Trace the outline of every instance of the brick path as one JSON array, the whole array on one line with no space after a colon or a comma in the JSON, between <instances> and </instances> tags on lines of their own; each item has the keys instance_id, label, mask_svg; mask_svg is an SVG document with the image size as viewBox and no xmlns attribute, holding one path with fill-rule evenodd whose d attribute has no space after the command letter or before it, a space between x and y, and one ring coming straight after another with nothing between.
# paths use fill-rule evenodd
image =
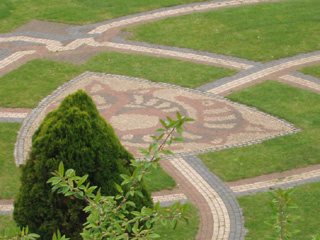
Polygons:
<instances>
[{"instance_id":1,"label":"brick path","mask_svg":"<svg viewBox=\"0 0 320 240\"><path fill-rule=\"evenodd\" d=\"M0 77L32 59L41 58L74 62L80 64L96 53L107 50L179 59L192 62L238 69L238 74L208 84L194 90L163 84L157 84L141 79L106 74L86 73L60 87L52 94L47 97L34 109L16 109L0 108L0 122L23 122L15 148L15 156L17 164L22 163L31 144L31 136L47 112L57 107L62 98L81 87L91 94L101 113L113 125L123 144L138 156L134 149L149 143L148 137L157 127L157 118L172 114L178 110L184 114L197 119L196 123L187 126L185 136L187 140L185 144L176 146L173 150L179 153L174 158L163 160L162 167L173 176L179 185L178 189L154 194L154 201L159 200L164 207L178 200L195 204L199 210L201 221L197 239L244 239L245 232L241 210L234 195L244 195L279 187L285 188L296 185L320 180L320 165L229 183L225 183L209 171L196 155L202 152L249 145L271 138L300 131L296 127L282 120L248 107L231 102L219 96L224 96L232 91L249 86L267 79L274 79L316 92L320 94L320 79L297 73L296 70L304 66L320 63L320 51L265 63L254 62L243 59L187 49L135 42L126 40L120 30L124 27L135 25L170 17L217 9L272 1L268 0L222 0L218 1L190 4L156 10L124 17L90 25L76 26L34 20L8 34L0 34ZM0 215L12 212L12 200L0 200Z\"/></svg>"}]
</instances>

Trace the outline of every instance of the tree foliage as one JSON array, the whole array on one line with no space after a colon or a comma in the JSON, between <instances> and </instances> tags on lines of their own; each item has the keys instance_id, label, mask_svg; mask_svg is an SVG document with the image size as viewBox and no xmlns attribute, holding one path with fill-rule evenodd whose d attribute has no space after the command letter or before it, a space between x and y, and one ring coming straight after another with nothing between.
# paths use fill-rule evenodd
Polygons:
<instances>
[{"instance_id":1,"label":"tree foliage","mask_svg":"<svg viewBox=\"0 0 320 240\"><path fill-rule=\"evenodd\" d=\"M32 138L32 148L28 159L22 169L22 184L14 204L14 219L20 227L28 225L31 231L39 233L42 239L51 239L54 232L59 229L61 233L74 239L81 239L80 233L88 215L82 211L85 206L85 202L73 197L69 198L52 192L50 187L46 182L52 177L51 173L58 168L59 162L63 161L66 168L72 168L80 175L88 175L87 181L101 188L101 193L108 196L116 195L117 191L115 183L120 184L122 181L121 174L131 174L134 169L130 164L130 160L134 158L121 144L112 128L100 115L90 96L81 90L65 98L57 110L50 112L45 118ZM131 200L135 202L136 209L140 210L144 206L152 206L151 197L144 187L143 183L139 183L143 198L136 197Z\"/></svg>"}]
</instances>

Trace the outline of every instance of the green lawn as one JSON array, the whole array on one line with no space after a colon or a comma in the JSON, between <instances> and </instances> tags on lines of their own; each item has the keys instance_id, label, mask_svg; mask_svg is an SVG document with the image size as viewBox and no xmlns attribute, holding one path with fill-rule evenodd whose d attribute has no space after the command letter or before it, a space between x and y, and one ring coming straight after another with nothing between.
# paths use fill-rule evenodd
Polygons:
<instances>
[{"instance_id":1,"label":"green lawn","mask_svg":"<svg viewBox=\"0 0 320 240\"><path fill-rule=\"evenodd\" d=\"M151 173L149 174L147 174L144 179L148 189L151 192L164 190L162 189L169 189L169 190L173 189L176 185L176 183L174 179L169 175L158 165L157 169L155 169L152 167L147 171Z\"/></svg>"},{"instance_id":2,"label":"green lawn","mask_svg":"<svg viewBox=\"0 0 320 240\"><path fill-rule=\"evenodd\" d=\"M299 229L301 232L294 236L292 239L297 240L310 240L312 235L320 232L319 221L319 216L320 206L319 202L320 196L320 183L314 183L295 187L295 191L292 195L294 202L300 207L297 209L293 209L292 215L302 216L301 218L295 221L294 229ZM241 207L242 207L245 219L245 226L248 231L246 236L246 240L253 240L260 239L258 240L270 239L266 237L272 235L272 228L264 223L266 221L271 221L272 214L268 204L272 199L268 193L259 193L252 196L247 196L238 198Z\"/></svg>"},{"instance_id":3,"label":"green lawn","mask_svg":"<svg viewBox=\"0 0 320 240\"><path fill-rule=\"evenodd\" d=\"M157 223L155 227L155 232L159 234L161 236L160 239L171 240L195 240L196 235L197 235L199 224L199 218L197 213L197 209L192 205L190 203L190 207L188 211L188 212L192 217L190 221L189 225L184 222L179 222L179 223L176 229L172 229L171 225L168 222L167 226L163 226L161 223Z\"/></svg>"},{"instance_id":4,"label":"green lawn","mask_svg":"<svg viewBox=\"0 0 320 240\"><path fill-rule=\"evenodd\" d=\"M171 6L193 2L200 2L205 0L163 0L159 1L147 0L124 0L120 1L106 0L60 0L50 1L50 5L47 0L14 0L0 0L0 32L9 32L17 27L26 23L33 19L59 22L82 25L84 24L97 22L122 16L158 8Z\"/></svg>"},{"instance_id":5,"label":"green lawn","mask_svg":"<svg viewBox=\"0 0 320 240\"><path fill-rule=\"evenodd\" d=\"M5 232L5 229L16 227L16 225L13 219L12 215L0 215L0 236L3 236Z\"/></svg>"},{"instance_id":6,"label":"green lawn","mask_svg":"<svg viewBox=\"0 0 320 240\"><path fill-rule=\"evenodd\" d=\"M59 86L86 71L101 72L124 75L135 77L144 78L157 82L163 82L193 88L200 86L204 84L236 73L236 71L228 69L191 63L172 59L168 59L139 55L134 55L110 52L103 52L92 58L85 64L80 66L69 63L65 63L46 60L33 60L16 69L0 78L0 107L21 107L32 108L36 107L41 100L48 95Z\"/></svg>"},{"instance_id":7,"label":"green lawn","mask_svg":"<svg viewBox=\"0 0 320 240\"><path fill-rule=\"evenodd\" d=\"M235 92L227 97L231 100L255 107L264 112L277 116L290 122L303 129L303 131L295 134L277 138L250 146L219 151L200 155L200 157L210 170L226 181L234 181L240 179L252 177L270 173L277 172L310 165L320 163L320 145L316 143L320 142L320 95L281 83L273 81L267 81L239 91Z\"/></svg>"},{"instance_id":8,"label":"green lawn","mask_svg":"<svg viewBox=\"0 0 320 240\"><path fill-rule=\"evenodd\" d=\"M299 71L305 74L306 74L316 77L320 78L320 65L314 65L312 66L308 66L301 69Z\"/></svg>"},{"instance_id":9,"label":"green lawn","mask_svg":"<svg viewBox=\"0 0 320 240\"><path fill-rule=\"evenodd\" d=\"M37 106L42 99L53 91L59 86L75 77L83 72L78 66L72 64L41 60L33 60L5 75L0 78L0 107L14 107L33 108Z\"/></svg>"},{"instance_id":10,"label":"green lawn","mask_svg":"<svg viewBox=\"0 0 320 240\"><path fill-rule=\"evenodd\" d=\"M4 123L0 122L0 150L1 154L0 159L0 190L1 188L0 195L0 199L6 199L13 198L17 192L20 186L20 170L16 167L14 159L14 145L16 141L17 133L21 125L20 123Z\"/></svg>"},{"instance_id":11,"label":"green lawn","mask_svg":"<svg viewBox=\"0 0 320 240\"><path fill-rule=\"evenodd\" d=\"M126 29L135 33L130 39L165 45L175 46L218 53L258 61L270 61L276 59L292 56L300 53L314 51L320 49L320 13L319 15L320 4L320 0L295 0L272 3L263 3L255 5L220 10L189 15L167 19Z\"/></svg>"}]
</instances>

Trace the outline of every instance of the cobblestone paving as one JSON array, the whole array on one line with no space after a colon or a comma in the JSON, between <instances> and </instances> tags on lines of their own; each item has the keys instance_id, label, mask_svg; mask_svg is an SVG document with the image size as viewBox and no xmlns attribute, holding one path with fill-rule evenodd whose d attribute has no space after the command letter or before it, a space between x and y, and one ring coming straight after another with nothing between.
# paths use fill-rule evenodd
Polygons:
<instances>
[{"instance_id":1,"label":"cobblestone paving","mask_svg":"<svg viewBox=\"0 0 320 240\"><path fill-rule=\"evenodd\" d=\"M12 214L10 213L12 213L14 208L12 204L7 204L9 205L0 205L0 215Z\"/></svg>"},{"instance_id":2,"label":"cobblestone paving","mask_svg":"<svg viewBox=\"0 0 320 240\"><path fill-rule=\"evenodd\" d=\"M212 83L199 87L198 89L221 95L223 96L237 89L249 86L261 81L271 79L275 79L279 78L283 80L286 80L290 83L298 84L302 86L315 89L319 89L319 83L315 82L310 87L310 81L302 81L301 79L297 82L298 78L289 77L286 75L306 65L311 64L315 64L320 63L320 50L312 53L304 54L284 59L274 61L256 66L249 69L241 72L233 76L221 79Z\"/></svg>"},{"instance_id":3,"label":"cobblestone paving","mask_svg":"<svg viewBox=\"0 0 320 240\"><path fill-rule=\"evenodd\" d=\"M170 206L174 203L179 201L184 204L185 203L189 201L185 195L186 194L181 193L179 194L166 195L156 196L152 196L154 204L157 204L155 203L160 202L160 206L165 207Z\"/></svg>"},{"instance_id":4,"label":"cobblestone paving","mask_svg":"<svg viewBox=\"0 0 320 240\"><path fill-rule=\"evenodd\" d=\"M281 189L287 188L291 188L294 186L300 185L312 182L316 182L320 181L320 169L293 175L287 177L258 182L231 187L232 191L238 196L253 194L257 192L266 191L268 191L274 189L283 188Z\"/></svg>"},{"instance_id":5,"label":"cobblestone paving","mask_svg":"<svg viewBox=\"0 0 320 240\"><path fill-rule=\"evenodd\" d=\"M32 109L13 108L4 108L0 107L0 122L22 122L31 111Z\"/></svg>"},{"instance_id":6,"label":"cobblestone paving","mask_svg":"<svg viewBox=\"0 0 320 240\"><path fill-rule=\"evenodd\" d=\"M175 16L197 12L271 1L269 0L223 0L217 1L183 5L146 12L94 24L78 26L34 20L8 34L0 34L0 76L35 58L45 58L75 62L77 58L82 58L81 63L87 59L83 56L106 50L143 54L177 59L210 65L222 66L242 70L238 74L211 83L194 90L163 84L155 84L146 80L105 74L86 73L60 87L52 94L47 97L34 109L12 109L0 108L0 122L24 122L19 134L15 150L15 157L18 164L22 163L31 144L31 136L47 112L57 107L62 98L80 88L84 89L91 94L101 113L115 128L123 144L138 156L134 149L145 146L150 142L148 137L157 127L158 118L173 114L177 111L196 119L196 123L188 125L186 129L186 143L175 147L174 151L179 153L174 158L163 160L162 167L173 176L179 185L179 189L161 196L156 194L153 201L160 201L162 206L167 206L178 200L184 202L189 201L198 207L200 214L200 228L196 239L226 239L233 240L244 239L245 232L241 210L234 196L240 196L279 187L286 188L296 185L320 180L320 170L316 169L284 177L246 183L229 187L207 169L196 156L198 153L253 144L275 137L300 131L289 123L240 104L233 103L217 95L223 96L232 91L269 79L279 80L296 86L320 93L320 80L294 71L306 65L320 63L320 51L309 53L266 63L261 63L210 53L129 41L122 38L119 33L121 28ZM0 214L12 213L13 208L12 203L0 204ZM134 123L129 119L135 119Z\"/></svg>"}]
</instances>

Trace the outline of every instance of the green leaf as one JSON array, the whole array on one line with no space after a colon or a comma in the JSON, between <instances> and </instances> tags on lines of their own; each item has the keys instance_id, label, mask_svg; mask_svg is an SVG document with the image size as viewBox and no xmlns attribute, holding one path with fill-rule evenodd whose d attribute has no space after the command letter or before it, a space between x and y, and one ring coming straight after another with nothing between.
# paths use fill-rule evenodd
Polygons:
<instances>
[{"instance_id":1,"label":"green leaf","mask_svg":"<svg viewBox=\"0 0 320 240\"><path fill-rule=\"evenodd\" d=\"M177 114L177 117L180 121L182 118L182 117L180 113L179 112L175 113Z\"/></svg>"},{"instance_id":2,"label":"green leaf","mask_svg":"<svg viewBox=\"0 0 320 240\"><path fill-rule=\"evenodd\" d=\"M186 122L191 122L195 121L195 119L189 118L184 118L182 119Z\"/></svg>"},{"instance_id":3,"label":"green leaf","mask_svg":"<svg viewBox=\"0 0 320 240\"><path fill-rule=\"evenodd\" d=\"M172 141L179 142L181 142L186 141L182 138L173 138Z\"/></svg>"},{"instance_id":4,"label":"green leaf","mask_svg":"<svg viewBox=\"0 0 320 240\"><path fill-rule=\"evenodd\" d=\"M151 221L149 220L147 221L146 222L146 226L149 230L151 227Z\"/></svg>"},{"instance_id":5,"label":"green leaf","mask_svg":"<svg viewBox=\"0 0 320 240\"><path fill-rule=\"evenodd\" d=\"M98 186L94 186L90 187L86 192L86 195L88 195L92 193L97 187Z\"/></svg>"},{"instance_id":6,"label":"green leaf","mask_svg":"<svg viewBox=\"0 0 320 240\"><path fill-rule=\"evenodd\" d=\"M160 221L162 225L166 226L167 224L167 220L163 218L160 220Z\"/></svg>"},{"instance_id":7,"label":"green leaf","mask_svg":"<svg viewBox=\"0 0 320 240\"><path fill-rule=\"evenodd\" d=\"M81 185L85 182L88 177L88 175L83 175L85 176L81 177L77 184L80 185Z\"/></svg>"},{"instance_id":8,"label":"green leaf","mask_svg":"<svg viewBox=\"0 0 320 240\"><path fill-rule=\"evenodd\" d=\"M157 128L156 132L166 132L166 130L164 129L160 129L162 128L158 129Z\"/></svg>"},{"instance_id":9,"label":"green leaf","mask_svg":"<svg viewBox=\"0 0 320 240\"><path fill-rule=\"evenodd\" d=\"M148 237L153 238L160 238L160 235L159 235L155 233L152 233L148 235Z\"/></svg>"},{"instance_id":10,"label":"green leaf","mask_svg":"<svg viewBox=\"0 0 320 240\"><path fill-rule=\"evenodd\" d=\"M96 197L95 196L94 200L96 203L99 202L100 198L101 200L101 188L99 188L97 192Z\"/></svg>"},{"instance_id":11,"label":"green leaf","mask_svg":"<svg viewBox=\"0 0 320 240\"><path fill-rule=\"evenodd\" d=\"M120 174L120 177L124 179L125 180L130 180L130 176L129 176L125 174Z\"/></svg>"},{"instance_id":12,"label":"green leaf","mask_svg":"<svg viewBox=\"0 0 320 240\"><path fill-rule=\"evenodd\" d=\"M158 163L156 162L152 162L152 167L155 169L157 169L158 165Z\"/></svg>"},{"instance_id":13,"label":"green leaf","mask_svg":"<svg viewBox=\"0 0 320 240\"><path fill-rule=\"evenodd\" d=\"M137 228L138 230L139 225L138 221L136 221L132 229L132 231L136 234L138 234Z\"/></svg>"},{"instance_id":14,"label":"green leaf","mask_svg":"<svg viewBox=\"0 0 320 240\"><path fill-rule=\"evenodd\" d=\"M126 204L131 205L129 206L135 207L137 205L135 203L131 201L127 201Z\"/></svg>"},{"instance_id":15,"label":"green leaf","mask_svg":"<svg viewBox=\"0 0 320 240\"><path fill-rule=\"evenodd\" d=\"M172 221L172 228L175 229L176 229L176 228L178 221L175 217Z\"/></svg>"},{"instance_id":16,"label":"green leaf","mask_svg":"<svg viewBox=\"0 0 320 240\"><path fill-rule=\"evenodd\" d=\"M59 165L58 169L60 176L62 176L64 175L64 165L62 161L59 163Z\"/></svg>"},{"instance_id":17,"label":"green leaf","mask_svg":"<svg viewBox=\"0 0 320 240\"><path fill-rule=\"evenodd\" d=\"M159 201L155 204L154 209L157 213L160 209L160 202Z\"/></svg>"},{"instance_id":18,"label":"green leaf","mask_svg":"<svg viewBox=\"0 0 320 240\"><path fill-rule=\"evenodd\" d=\"M176 129L180 136L182 135L184 130L182 126L178 127Z\"/></svg>"},{"instance_id":19,"label":"green leaf","mask_svg":"<svg viewBox=\"0 0 320 240\"><path fill-rule=\"evenodd\" d=\"M48 183L52 183L52 185L55 185L59 183L62 179L59 177L54 177L50 178L47 182Z\"/></svg>"},{"instance_id":20,"label":"green leaf","mask_svg":"<svg viewBox=\"0 0 320 240\"><path fill-rule=\"evenodd\" d=\"M146 155L144 154L149 154L149 150L148 152L147 150L142 148L138 148L138 150L141 154Z\"/></svg>"},{"instance_id":21,"label":"green leaf","mask_svg":"<svg viewBox=\"0 0 320 240\"><path fill-rule=\"evenodd\" d=\"M144 215L149 215L149 216L153 215L153 210L145 207L144 206L141 210L141 213Z\"/></svg>"},{"instance_id":22,"label":"green leaf","mask_svg":"<svg viewBox=\"0 0 320 240\"><path fill-rule=\"evenodd\" d=\"M154 157L158 157L158 155L159 153L157 149L153 154Z\"/></svg>"},{"instance_id":23,"label":"green leaf","mask_svg":"<svg viewBox=\"0 0 320 240\"><path fill-rule=\"evenodd\" d=\"M65 196L71 196L75 194L75 192L70 191L66 193Z\"/></svg>"},{"instance_id":24,"label":"green leaf","mask_svg":"<svg viewBox=\"0 0 320 240\"><path fill-rule=\"evenodd\" d=\"M65 174L65 176L70 177L74 174L75 171L72 169L68 169Z\"/></svg>"},{"instance_id":25,"label":"green leaf","mask_svg":"<svg viewBox=\"0 0 320 240\"><path fill-rule=\"evenodd\" d=\"M160 135L156 140L158 141L162 139L165 134L164 133Z\"/></svg>"},{"instance_id":26,"label":"green leaf","mask_svg":"<svg viewBox=\"0 0 320 240\"><path fill-rule=\"evenodd\" d=\"M69 191L69 187L67 186L66 186L61 189L61 193L65 194Z\"/></svg>"},{"instance_id":27,"label":"green leaf","mask_svg":"<svg viewBox=\"0 0 320 240\"><path fill-rule=\"evenodd\" d=\"M116 182L115 185L119 193L120 192L122 194L123 194L123 190L120 185L119 186Z\"/></svg>"},{"instance_id":28,"label":"green leaf","mask_svg":"<svg viewBox=\"0 0 320 240\"><path fill-rule=\"evenodd\" d=\"M136 216L140 216L141 214L141 213L137 211L133 211L130 213Z\"/></svg>"}]
</instances>

